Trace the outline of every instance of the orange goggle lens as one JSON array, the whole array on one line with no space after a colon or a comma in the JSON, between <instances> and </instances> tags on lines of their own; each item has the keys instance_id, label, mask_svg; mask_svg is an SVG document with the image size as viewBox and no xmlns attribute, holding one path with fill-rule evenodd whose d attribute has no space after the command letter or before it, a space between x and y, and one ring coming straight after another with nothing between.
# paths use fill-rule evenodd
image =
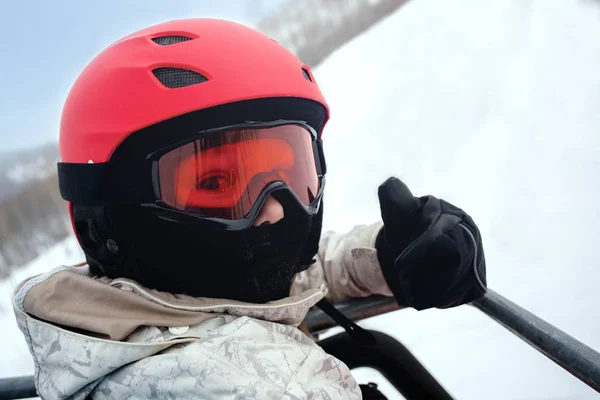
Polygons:
<instances>
[{"instance_id":1,"label":"orange goggle lens","mask_svg":"<svg viewBox=\"0 0 600 400\"><path fill-rule=\"evenodd\" d=\"M208 217L232 220L241 219L249 213L261 193L268 184L278 181L286 183L294 192L306 207L314 201L319 189L319 178L317 173L311 133L300 125L282 125L268 128L247 128L208 134L168 152L158 159L159 187L161 200L166 204L179 210Z\"/></svg>"}]
</instances>

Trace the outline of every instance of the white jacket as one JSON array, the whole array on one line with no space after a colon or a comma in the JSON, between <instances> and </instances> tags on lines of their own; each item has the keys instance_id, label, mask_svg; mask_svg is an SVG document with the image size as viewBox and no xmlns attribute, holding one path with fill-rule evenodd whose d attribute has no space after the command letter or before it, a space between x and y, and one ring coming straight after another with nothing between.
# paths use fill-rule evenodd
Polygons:
<instances>
[{"instance_id":1,"label":"white jacket","mask_svg":"<svg viewBox=\"0 0 600 400\"><path fill-rule=\"evenodd\" d=\"M374 294L392 295L382 275L374 247L375 239L381 223L370 226L358 226L346 235L323 234L316 264L296 277L290 297L265 304L254 304L218 299L196 298L150 290L129 279L92 278L87 267L61 267L24 281L15 292L14 308L18 324L24 335L35 363L35 379L38 392L43 399L145 399L361 399L360 389L346 365L326 353L310 338L297 328L310 308L325 296L334 301Z\"/></svg>"}]
</instances>

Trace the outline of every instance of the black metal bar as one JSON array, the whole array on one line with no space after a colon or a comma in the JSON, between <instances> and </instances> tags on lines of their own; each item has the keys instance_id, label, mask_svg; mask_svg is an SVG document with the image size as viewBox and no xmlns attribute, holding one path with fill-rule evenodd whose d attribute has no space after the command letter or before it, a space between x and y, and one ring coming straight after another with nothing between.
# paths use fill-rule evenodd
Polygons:
<instances>
[{"instance_id":1,"label":"black metal bar","mask_svg":"<svg viewBox=\"0 0 600 400\"><path fill-rule=\"evenodd\" d=\"M4 378L0 379L0 400L18 399L34 397L38 396L35 388L33 376L22 376L20 377Z\"/></svg>"},{"instance_id":2,"label":"black metal bar","mask_svg":"<svg viewBox=\"0 0 600 400\"><path fill-rule=\"evenodd\" d=\"M471 304L512 332L586 384L600 393L600 354L591 348L559 329L507 299L492 290L488 290L487 295Z\"/></svg>"},{"instance_id":3,"label":"black metal bar","mask_svg":"<svg viewBox=\"0 0 600 400\"><path fill-rule=\"evenodd\" d=\"M492 290L488 290L485 296L471 304L502 325L570 373L595 390L600 392L600 354L593 349L514 303ZM356 321L400 309L394 299L385 297L376 296L368 298L352 300L335 306L351 319ZM336 322L319 310L312 310L307 317L307 325L312 332L317 332L337 326Z\"/></svg>"},{"instance_id":4,"label":"black metal bar","mask_svg":"<svg viewBox=\"0 0 600 400\"><path fill-rule=\"evenodd\" d=\"M345 332L333 336L320 341L319 345L327 352L343 362L351 369L362 367L369 367L378 371L408 400L419 400L423 399L434 400L452 400L451 396L414 356L407 348L394 338L377 331L369 331L374 337L376 341L375 345L359 346L354 339Z\"/></svg>"},{"instance_id":5,"label":"black metal bar","mask_svg":"<svg viewBox=\"0 0 600 400\"><path fill-rule=\"evenodd\" d=\"M379 296L373 296L368 298L358 299L354 299L340 304L336 304L336 308L346 316L353 321L359 321L371 317L397 310L402 308L397 303L394 298ZM306 319L307 326L311 333L315 333L329 329L339 325L326 314L322 311L318 309L311 309Z\"/></svg>"}]
</instances>

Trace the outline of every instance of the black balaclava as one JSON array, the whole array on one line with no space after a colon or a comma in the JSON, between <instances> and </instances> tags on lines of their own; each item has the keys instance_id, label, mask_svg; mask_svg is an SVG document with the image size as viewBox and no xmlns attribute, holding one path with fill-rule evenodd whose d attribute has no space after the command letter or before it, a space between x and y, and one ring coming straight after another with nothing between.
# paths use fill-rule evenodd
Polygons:
<instances>
[{"instance_id":1,"label":"black balaclava","mask_svg":"<svg viewBox=\"0 0 600 400\"><path fill-rule=\"evenodd\" d=\"M273 192L273 197L281 203L284 209L284 218L275 224L251 228L241 231L218 231L206 225L172 221L138 205L73 206L73 215L77 234L92 272L112 278L124 277L132 279L147 287L176 294L185 294L197 297L223 298L258 303L275 300L288 296L293 275L308 266L317 251L321 231L322 207L317 215L308 217L286 191ZM150 152L189 136L200 130L250 121L270 121L280 119L305 121L319 133L322 129L326 115L323 107L312 101L288 98L245 101L195 112L146 128L131 135L120 145L111 158L127 172L126 165L142 158Z\"/></svg>"}]
</instances>

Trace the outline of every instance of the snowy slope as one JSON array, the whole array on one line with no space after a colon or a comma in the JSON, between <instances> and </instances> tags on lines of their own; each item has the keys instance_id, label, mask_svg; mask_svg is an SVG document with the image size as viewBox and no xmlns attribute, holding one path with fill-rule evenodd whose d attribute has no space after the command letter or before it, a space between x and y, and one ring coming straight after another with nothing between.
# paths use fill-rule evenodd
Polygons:
<instances>
[{"instance_id":1,"label":"snowy slope","mask_svg":"<svg viewBox=\"0 0 600 400\"><path fill-rule=\"evenodd\" d=\"M74 236L72 236L53 247L41 256L19 269L8 279L0 282L0 325L2 329L2 342L0 349L0 377L33 374L33 363L22 334L16 324L12 306L12 294L16 286L27 278L44 272L60 265L70 265L85 261L83 254Z\"/></svg>"},{"instance_id":2,"label":"snowy slope","mask_svg":"<svg viewBox=\"0 0 600 400\"><path fill-rule=\"evenodd\" d=\"M595 171L600 167L600 94L600 41L600 9L587 0L443 0L413 0L399 11L328 58L315 74L332 108L332 118L324 135L329 171L325 208L325 228L342 232L357 223L369 223L379 218L376 188L391 173L406 181L417 195L432 193L458 205L472 214L483 233L491 287L593 347L600 350L599 320L600 294L597 289L599 255L594 248L600 237L600 216L593 210L600 199ZM368 320L363 325L390 333L406 343L457 399L593 399L596 394L476 310L467 307L421 312L406 310ZM3 341L0 377L32 372L32 365L11 313L2 315L3 336L12 339ZM59 264L81 260L71 238L0 287L0 307L10 310L9 288L23 277ZM369 371L356 372L361 381L383 380ZM387 385L381 386L391 398L396 398Z\"/></svg>"},{"instance_id":3,"label":"snowy slope","mask_svg":"<svg viewBox=\"0 0 600 400\"><path fill-rule=\"evenodd\" d=\"M600 163L600 42L591 39L600 37L600 9L587 0L536 0L414 0L365 34L330 56L314 73L333 111L324 138L328 169L324 224L327 229L344 230L357 222L366 223L379 218L376 188L389 174L402 178L417 196L432 193L460 206L473 216L483 234L491 287L600 351L599 319L600 295L597 288L600 260L596 247L600 237L600 214L596 211L600 196L597 173ZM421 312L402 311L367 322L367 326L386 330L408 344L458 399L579 399L596 398L593 392L477 311L466 307L457 310Z\"/></svg>"}]
</instances>

